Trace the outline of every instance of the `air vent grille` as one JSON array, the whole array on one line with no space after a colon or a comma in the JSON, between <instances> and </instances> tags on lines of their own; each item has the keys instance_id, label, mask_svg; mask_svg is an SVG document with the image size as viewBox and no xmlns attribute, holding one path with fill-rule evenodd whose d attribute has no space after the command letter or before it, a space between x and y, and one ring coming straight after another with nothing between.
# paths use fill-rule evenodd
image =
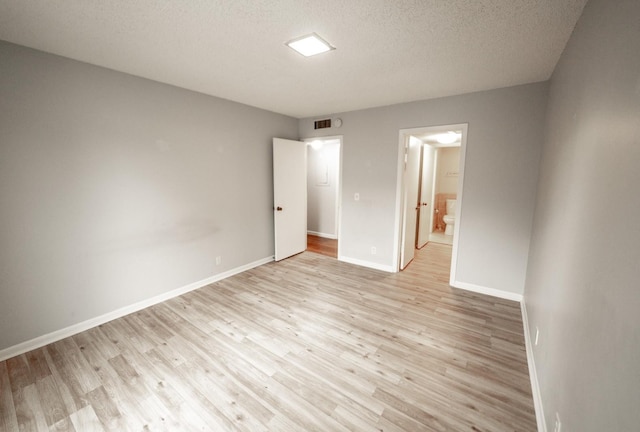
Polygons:
<instances>
[{"instance_id":1,"label":"air vent grille","mask_svg":"<svg viewBox=\"0 0 640 432\"><path fill-rule=\"evenodd\" d=\"M327 128L331 128L331 119L325 119L321 120L318 120L314 122L314 129L320 129Z\"/></svg>"}]
</instances>

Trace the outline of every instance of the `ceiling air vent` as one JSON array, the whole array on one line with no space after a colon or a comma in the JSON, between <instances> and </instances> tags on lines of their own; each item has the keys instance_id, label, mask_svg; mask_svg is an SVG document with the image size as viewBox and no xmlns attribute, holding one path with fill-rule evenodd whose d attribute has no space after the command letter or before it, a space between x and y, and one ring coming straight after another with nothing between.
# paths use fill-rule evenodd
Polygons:
<instances>
[{"instance_id":1,"label":"ceiling air vent","mask_svg":"<svg viewBox=\"0 0 640 432\"><path fill-rule=\"evenodd\" d=\"M331 128L331 119L325 119L321 120L316 120L314 123L314 129L320 129L327 128Z\"/></svg>"}]
</instances>

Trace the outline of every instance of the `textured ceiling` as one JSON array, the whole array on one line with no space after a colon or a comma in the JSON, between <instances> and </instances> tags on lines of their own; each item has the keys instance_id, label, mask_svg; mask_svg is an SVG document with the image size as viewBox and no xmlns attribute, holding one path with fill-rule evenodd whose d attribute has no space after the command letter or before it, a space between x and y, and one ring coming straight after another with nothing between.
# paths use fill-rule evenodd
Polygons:
<instances>
[{"instance_id":1,"label":"textured ceiling","mask_svg":"<svg viewBox=\"0 0 640 432\"><path fill-rule=\"evenodd\" d=\"M128 73L300 118L541 81L549 78L587 0L175 0L0 0L0 39ZM305 58L283 45L287 40L315 31L338 49L315 57Z\"/></svg>"}]
</instances>

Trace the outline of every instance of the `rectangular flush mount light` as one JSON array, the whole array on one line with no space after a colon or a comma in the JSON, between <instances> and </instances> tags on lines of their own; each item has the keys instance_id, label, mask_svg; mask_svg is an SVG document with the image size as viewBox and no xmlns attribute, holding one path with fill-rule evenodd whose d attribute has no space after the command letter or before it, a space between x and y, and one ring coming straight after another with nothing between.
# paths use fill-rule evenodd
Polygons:
<instances>
[{"instance_id":1,"label":"rectangular flush mount light","mask_svg":"<svg viewBox=\"0 0 640 432\"><path fill-rule=\"evenodd\" d=\"M314 33L308 35L296 38L286 43L286 45L293 49L304 56L308 57L335 49L331 45L316 34Z\"/></svg>"}]
</instances>

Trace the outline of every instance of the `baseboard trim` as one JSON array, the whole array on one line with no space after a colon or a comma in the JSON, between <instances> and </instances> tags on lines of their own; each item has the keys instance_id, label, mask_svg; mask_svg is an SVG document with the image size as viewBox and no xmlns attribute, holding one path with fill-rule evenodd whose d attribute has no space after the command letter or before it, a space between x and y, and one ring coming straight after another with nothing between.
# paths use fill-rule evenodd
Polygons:
<instances>
[{"instance_id":1,"label":"baseboard trim","mask_svg":"<svg viewBox=\"0 0 640 432\"><path fill-rule=\"evenodd\" d=\"M308 229L307 234L310 235L311 235L323 238L332 239L336 239L338 238L337 235L333 234L329 234L312 231L309 231Z\"/></svg>"},{"instance_id":2,"label":"baseboard trim","mask_svg":"<svg viewBox=\"0 0 640 432\"><path fill-rule=\"evenodd\" d=\"M0 351L0 361L2 361L47 345L105 323L181 295L243 272L270 262L274 261L274 256L270 256L235 268L156 296L113 311L105 314L32 339L4 349Z\"/></svg>"},{"instance_id":3,"label":"baseboard trim","mask_svg":"<svg viewBox=\"0 0 640 432\"><path fill-rule=\"evenodd\" d=\"M396 271L393 266L389 266L385 265L366 261L352 258L344 256L339 256L338 259L340 261L377 270L379 270L391 273L395 273Z\"/></svg>"},{"instance_id":4,"label":"baseboard trim","mask_svg":"<svg viewBox=\"0 0 640 432\"><path fill-rule=\"evenodd\" d=\"M458 281L454 281L450 285L456 288L462 289L491 296L514 301L521 302L523 298L521 294L514 293L506 291L486 287Z\"/></svg>"},{"instance_id":5,"label":"baseboard trim","mask_svg":"<svg viewBox=\"0 0 640 432\"><path fill-rule=\"evenodd\" d=\"M542 398L538 381L533 352L533 347L530 335L530 331L526 307L524 299L520 302L523 324L528 367L532 390L538 432L547 432L545 418L543 409Z\"/></svg>"}]
</instances>

